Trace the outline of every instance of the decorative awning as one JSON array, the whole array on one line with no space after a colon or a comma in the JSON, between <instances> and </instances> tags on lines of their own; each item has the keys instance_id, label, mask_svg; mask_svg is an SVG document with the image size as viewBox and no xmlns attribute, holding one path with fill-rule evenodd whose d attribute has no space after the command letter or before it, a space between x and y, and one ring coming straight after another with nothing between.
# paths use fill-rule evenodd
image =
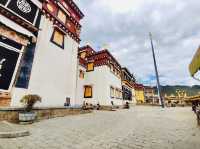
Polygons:
<instances>
[{"instance_id":1,"label":"decorative awning","mask_svg":"<svg viewBox=\"0 0 200 149\"><path fill-rule=\"evenodd\" d=\"M26 29L19 25L9 19L2 15L0 15L0 22L14 30L22 34L24 34L28 36L29 37L35 37L35 35Z\"/></svg>"},{"instance_id":2,"label":"decorative awning","mask_svg":"<svg viewBox=\"0 0 200 149\"><path fill-rule=\"evenodd\" d=\"M4 36L12 40L14 40L19 43L23 45L27 45L28 43L28 38L26 37L32 37L36 38L34 34L17 24L9 19L2 15L0 17L0 23L6 26L7 28L1 26L0 31L0 35ZM14 33L15 30L18 33ZM22 34L21 35L20 37L18 34ZM12 29L10 30L8 30L8 28ZM24 38L22 35L25 35Z\"/></svg>"},{"instance_id":3,"label":"decorative awning","mask_svg":"<svg viewBox=\"0 0 200 149\"><path fill-rule=\"evenodd\" d=\"M199 47L195 55L194 56L192 61L190 65L189 66L190 75L193 76L197 73L200 68L200 47Z\"/></svg>"}]
</instances>

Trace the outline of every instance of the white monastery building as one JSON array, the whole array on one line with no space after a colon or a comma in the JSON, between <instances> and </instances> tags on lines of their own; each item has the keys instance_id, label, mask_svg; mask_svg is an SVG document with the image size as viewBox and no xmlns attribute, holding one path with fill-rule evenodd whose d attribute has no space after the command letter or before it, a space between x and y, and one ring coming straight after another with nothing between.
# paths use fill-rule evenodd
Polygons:
<instances>
[{"instance_id":1,"label":"white monastery building","mask_svg":"<svg viewBox=\"0 0 200 149\"><path fill-rule=\"evenodd\" d=\"M10 98L1 99L0 106L21 106L20 101L21 97L27 94L37 94L42 97L42 101L38 106L48 106L50 107L63 106L66 100L72 105L76 105L77 75L78 61L77 57L80 38L80 34L81 26L79 22L84 16L75 3L71 0L1 0L0 3L0 76L0 89L1 93Z\"/></svg>"},{"instance_id":2,"label":"white monastery building","mask_svg":"<svg viewBox=\"0 0 200 149\"><path fill-rule=\"evenodd\" d=\"M108 50L102 50L97 52L88 45L87 46L81 47L79 50L79 66L78 70L79 72L77 90L77 99L79 99L81 105L84 102L94 105L98 104L103 105L109 106L113 104L116 105L122 105L123 103L122 92L121 71L121 66L118 62L111 54Z\"/></svg>"},{"instance_id":3,"label":"white monastery building","mask_svg":"<svg viewBox=\"0 0 200 149\"><path fill-rule=\"evenodd\" d=\"M122 82L123 98L124 101L127 102L134 104L136 104L135 91L134 86L136 83L136 81L134 75L132 74L131 73L128 69L129 68L123 67L122 70L122 76L121 74Z\"/></svg>"},{"instance_id":4,"label":"white monastery building","mask_svg":"<svg viewBox=\"0 0 200 149\"><path fill-rule=\"evenodd\" d=\"M119 63L108 50L95 51L89 45L79 48L81 27L80 22L84 15L75 3L71 0L1 0L0 3L0 107L21 107L20 99L25 95L30 94L35 94L40 95L43 101L36 106L43 107L61 107L65 104L73 106L80 105L84 103L95 105L97 104L109 106L114 105L122 105L126 102L131 102L135 100L134 87L135 79L128 69L124 68L122 69Z\"/></svg>"}]
</instances>

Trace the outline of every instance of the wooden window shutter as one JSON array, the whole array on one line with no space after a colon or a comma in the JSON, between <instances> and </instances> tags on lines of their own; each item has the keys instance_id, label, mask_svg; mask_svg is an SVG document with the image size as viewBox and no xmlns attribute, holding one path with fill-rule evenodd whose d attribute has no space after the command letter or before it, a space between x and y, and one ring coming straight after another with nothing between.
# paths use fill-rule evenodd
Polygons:
<instances>
[{"instance_id":1,"label":"wooden window shutter","mask_svg":"<svg viewBox=\"0 0 200 149\"><path fill-rule=\"evenodd\" d=\"M79 78L84 79L84 72L85 71L81 70L79 72Z\"/></svg>"},{"instance_id":2,"label":"wooden window shutter","mask_svg":"<svg viewBox=\"0 0 200 149\"><path fill-rule=\"evenodd\" d=\"M94 63L92 62L90 63L88 63L87 66L87 71L93 71L94 69Z\"/></svg>"},{"instance_id":3,"label":"wooden window shutter","mask_svg":"<svg viewBox=\"0 0 200 149\"><path fill-rule=\"evenodd\" d=\"M92 86L85 86L84 97L87 98L92 98Z\"/></svg>"},{"instance_id":4,"label":"wooden window shutter","mask_svg":"<svg viewBox=\"0 0 200 149\"><path fill-rule=\"evenodd\" d=\"M58 11L58 16L56 17L58 17L60 21L62 21L63 24L67 23L66 22L66 14L61 10Z\"/></svg>"},{"instance_id":5,"label":"wooden window shutter","mask_svg":"<svg viewBox=\"0 0 200 149\"><path fill-rule=\"evenodd\" d=\"M86 56L86 52L82 52L80 55L80 57L84 59Z\"/></svg>"},{"instance_id":6,"label":"wooden window shutter","mask_svg":"<svg viewBox=\"0 0 200 149\"><path fill-rule=\"evenodd\" d=\"M64 34L60 31L58 29L54 29L54 30L51 41L58 46L64 49Z\"/></svg>"}]
</instances>

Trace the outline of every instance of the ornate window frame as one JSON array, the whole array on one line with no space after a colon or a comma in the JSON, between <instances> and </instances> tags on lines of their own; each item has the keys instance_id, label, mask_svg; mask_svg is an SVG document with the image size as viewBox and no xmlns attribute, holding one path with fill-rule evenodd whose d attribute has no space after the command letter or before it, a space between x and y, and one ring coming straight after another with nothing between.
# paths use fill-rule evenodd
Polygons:
<instances>
[{"instance_id":1,"label":"ornate window frame","mask_svg":"<svg viewBox=\"0 0 200 149\"><path fill-rule=\"evenodd\" d=\"M94 67L94 62L91 62L87 63L87 72L94 71ZM89 65L92 64L93 66L92 65L93 68L91 69L89 69Z\"/></svg>"},{"instance_id":2,"label":"ornate window frame","mask_svg":"<svg viewBox=\"0 0 200 149\"><path fill-rule=\"evenodd\" d=\"M58 29L56 28L54 28L52 36L50 41L59 47L63 49L64 49L65 35L65 34ZM62 44L60 44L54 40L54 38L57 31L58 33L62 34L63 38L63 40Z\"/></svg>"},{"instance_id":3,"label":"ornate window frame","mask_svg":"<svg viewBox=\"0 0 200 149\"><path fill-rule=\"evenodd\" d=\"M93 89L92 85L85 85L84 88L84 98L92 98L93 96ZM86 89L89 88L91 89L91 95L89 96L86 95Z\"/></svg>"}]
</instances>

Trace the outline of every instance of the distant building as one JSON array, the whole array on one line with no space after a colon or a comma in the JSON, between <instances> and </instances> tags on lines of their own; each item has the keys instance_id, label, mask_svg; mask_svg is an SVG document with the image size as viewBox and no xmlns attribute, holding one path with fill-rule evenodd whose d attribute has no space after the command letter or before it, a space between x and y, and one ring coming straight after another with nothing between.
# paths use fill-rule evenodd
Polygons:
<instances>
[{"instance_id":1,"label":"distant building","mask_svg":"<svg viewBox=\"0 0 200 149\"><path fill-rule=\"evenodd\" d=\"M145 99L145 103L155 104L159 104L159 100L158 95L155 94L155 90L154 87L148 86L144 86L144 91Z\"/></svg>"},{"instance_id":2,"label":"distant building","mask_svg":"<svg viewBox=\"0 0 200 149\"><path fill-rule=\"evenodd\" d=\"M187 93L183 90L176 90L176 95L172 94L169 96L168 97L166 93L164 97L166 105L171 106L171 104L181 105L185 105L188 104L188 103L192 97L193 96L187 96Z\"/></svg>"},{"instance_id":3,"label":"distant building","mask_svg":"<svg viewBox=\"0 0 200 149\"><path fill-rule=\"evenodd\" d=\"M95 105L98 103L101 105L109 105L109 107L112 103L115 105L122 105L123 103L122 91L121 78L121 66L118 62L111 54L108 50L95 51L93 48L88 45L87 46L81 47L79 50L79 55L78 53L79 61L78 71L79 73L78 78L77 83L78 81L77 90L77 99L79 99L80 103L86 102L86 103Z\"/></svg>"},{"instance_id":4,"label":"distant building","mask_svg":"<svg viewBox=\"0 0 200 149\"><path fill-rule=\"evenodd\" d=\"M123 100L127 101L131 103L136 103L135 94L134 86L135 82L135 77L134 79L133 73L132 75L128 69L124 67L123 69L122 67L122 84L123 96Z\"/></svg>"},{"instance_id":5,"label":"distant building","mask_svg":"<svg viewBox=\"0 0 200 149\"><path fill-rule=\"evenodd\" d=\"M134 84L135 94L136 102L139 103L145 103L144 89L144 86L141 84L136 84L138 83Z\"/></svg>"}]
</instances>

